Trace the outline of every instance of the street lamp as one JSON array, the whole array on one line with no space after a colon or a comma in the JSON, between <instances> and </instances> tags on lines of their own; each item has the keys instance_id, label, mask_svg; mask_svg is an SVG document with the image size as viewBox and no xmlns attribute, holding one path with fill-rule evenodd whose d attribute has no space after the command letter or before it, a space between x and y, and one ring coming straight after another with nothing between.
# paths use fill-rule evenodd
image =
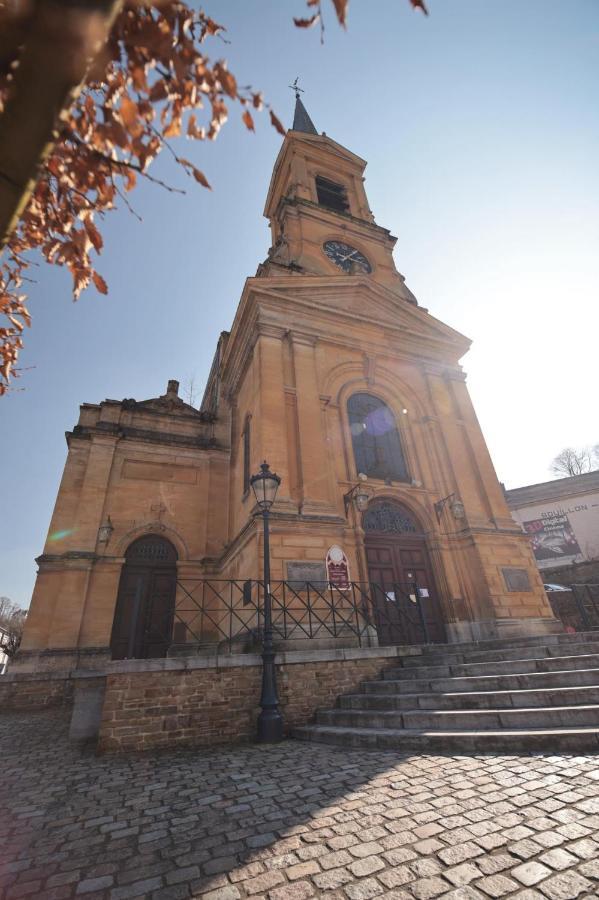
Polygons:
<instances>
[{"instance_id":1,"label":"street lamp","mask_svg":"<svg viewBox=\"0 0 599 900\"><path fill-rule=\"evenodd\" d=\"M347 517L350 505L353 499L356 506L359 511L365 511L371 498L371 493L368 487L363 483L367 481L367 476L362 473L358 473L358 481L347 493L343 495L345 515Z\"/></svg>"},{"instance_id":2,"label":"street lamp","mask_svg":"<svg viewBox=\"0 0 599 900\"><path fill-rule=\"evenodd\" d=\"M272 609L270 587L269 514L282 478L270 471L268 463L264 461L260 467L261 471L251 477L250 482L256 501L262 512L264 533L264 608L262 693L260 700L261 712L258 718L258 729L257 736L259 742L277 742L283 740L283 719L278 707L278 698L276 682L275 655L273 644Z\"/></svg>"}]
</instances>

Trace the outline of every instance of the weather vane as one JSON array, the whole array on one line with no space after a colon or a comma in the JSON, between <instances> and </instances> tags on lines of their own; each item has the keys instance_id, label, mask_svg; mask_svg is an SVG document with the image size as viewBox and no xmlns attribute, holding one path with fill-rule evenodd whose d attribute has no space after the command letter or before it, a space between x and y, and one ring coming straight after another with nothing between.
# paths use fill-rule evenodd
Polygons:
<instances>
[{"instance_id":1,"label":"weather vane","mask_svg":"<svg viewBox=\"0 0 599 900\"><path fill-rule=\"evenodd\" d=\"M296 100L300 100L300 93L302 93L305 91L299 87L298 83L299 79L298 75L293 83L294 84L287 86L291 89L295 91Z\"/></svg>"}]
</instances>

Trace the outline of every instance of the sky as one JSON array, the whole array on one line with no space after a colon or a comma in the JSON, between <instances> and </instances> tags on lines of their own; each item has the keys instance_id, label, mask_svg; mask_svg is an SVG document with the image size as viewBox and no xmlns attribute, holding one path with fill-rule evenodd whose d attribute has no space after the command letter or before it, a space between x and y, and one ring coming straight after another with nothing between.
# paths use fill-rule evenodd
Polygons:
<instances>
[{"instance_id":1,"label":"sky","mask_svg":"<svg viewBox=\"0 0 599 900\"><path fill-rule=\"evenodd\" d=\"M428 0L430 17L412 10L408 0L351 0L347 31L338 28L327 0L324 46L317 30L296 30L291 17L305 14L302 0L205 0L206 11L227 27L227 45L217 40L204 46L214 57L225 57L240 83L260 88L286 126L291 124L294 101L288 86L298 74L305 91L303 99L316 127L367 160L366 189L376 220L398 237L395 262L423 307L474 341L463 361L471 394L500 480L510 488L550 479L549 462L564 447L599 443L597 391L599 316L599 0ZM214 144L182 142L181 152L205 172L214 189L209 193L161 159L151 172L188 191L184 197L144 183L129 196L142 222L123 209L109 215L102 226L106 246L97 267L110 286L107 298L90 289L73 305L67 271L40 265L29 293L33 322L21 360L26 369L10 395L0 399L0 470L3 474L0 516L0 593L27 607L66 456L64 433L77 423L79 404L128 397L143 399L163 394L169 377L185 382L193 376L201 394L220 332L230 327L245 280L266 256L270 233L261 212L281 139L263 115L256 117L256 134L248 133L235 110Z\"/></svg>"}]
</instances>

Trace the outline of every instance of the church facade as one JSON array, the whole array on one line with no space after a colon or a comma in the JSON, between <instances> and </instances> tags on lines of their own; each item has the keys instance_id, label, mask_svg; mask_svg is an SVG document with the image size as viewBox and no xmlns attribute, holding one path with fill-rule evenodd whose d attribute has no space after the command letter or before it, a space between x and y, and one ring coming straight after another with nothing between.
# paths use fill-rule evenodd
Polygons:
<instances>
[{"instance_id":1,"label":"church facade","mask_svg":"<svg viewBox=\"0 0 599 900\"><path fill-rule=\"evenodd\" d=\"M417 583L432 639L452 642L558 631L528 541L510 515L471 402L460 363L470 341L432 316L409 291L393 260L394 236L375 222L364 188L365 161L316 129L298 98L293 128L287 133L274 167L265 207L273 238L267 257L245 284L232 328L221 335L200 410L180 400L175 380L159 398L83 404L78 423L67 436L68 456L43 554L17 666L27 669L84 664L83 659L166 656L173 648L220 640L220 618L202 626L198 640L197 607L183 615L172 615L182 591L189 599L206 582L238 586L261 578L263 533L249 481L264 459L282 480L271 515L271 571L273 582L326 581L326 560L333 549L353 583L382 585L388 603L393 585ZM361 483L367 491L368 505L360 510L353 501L352 489ZM253 606L243 595L247 626ZM163 627L152 630L152 615Z\"/></svg>"}]
</instances>

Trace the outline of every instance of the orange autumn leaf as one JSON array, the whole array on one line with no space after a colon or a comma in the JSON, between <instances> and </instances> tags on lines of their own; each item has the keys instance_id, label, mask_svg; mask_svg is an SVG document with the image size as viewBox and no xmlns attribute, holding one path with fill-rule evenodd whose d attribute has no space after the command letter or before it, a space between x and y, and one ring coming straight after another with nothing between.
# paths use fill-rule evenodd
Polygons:
<instances>
[{"instance_id":1,"label":"orange autumn leaf","mask_svg":"<svg viewBox=\"0 0 599 900\"><path fill-rule=\"evenodd\" d=\"M270 118L271 123L275 128L282 136L286 136L286 130L278 118L271 109L269 112Z\"/></svg>"},{"instance_id":2,"label":"orange autumn leaf","mask_svg":"<svg viewBox=\"0 0 599 900\"><path fill-rule=\"evenodd\" d=\"M100 276L95 270L92 274L92 278L95 286L97 290L101 293L105 295L108 293L108 288L106 283L102 276Z\"/></svg>"},{"instance_id":3,"label":"orange autumn leaf","mask_svg":"<svg viewBox=\"0 0 599 900\"><path fill-rule=\"evenodd\" d=\"M247 128L251 131L255 131L254 122L250 112L247 110L242 114L242 119Z\"/></svg>"},{"instance_id":4,"label":"orange autumn leaf","mask_svg":"<svg viewBox=\"0 0 599 900\"><path fill-rule=\"evenodd\" d=\"M196 181L206 188L211 190L211 186L207 180L204 174L198 169L189 161L187 159L179 158L178 162L182 165L192 174Z\"/></svg>"},{"instance_id":5,"label":"orange autumn leaf","mask_svg":"<svg viewBox=\"0 0 599 900\"><path fill-rule=\"evenodd\" d=\"M320 17L319 12L308 18L294 18L294 23L296 27L303 28L309 28L315 24Z\"/></svg>"},{"instance_id":6,"label":"orange autumn leaf","mask_svg":"<svg viewBox=\"0 0 599 900\"><path fill-rule=\"evenodd\" d=\"M339 23L344 27L346 23L346 19L349 2L349 0L332 0Z\"/></svg>"}]
</instances>

